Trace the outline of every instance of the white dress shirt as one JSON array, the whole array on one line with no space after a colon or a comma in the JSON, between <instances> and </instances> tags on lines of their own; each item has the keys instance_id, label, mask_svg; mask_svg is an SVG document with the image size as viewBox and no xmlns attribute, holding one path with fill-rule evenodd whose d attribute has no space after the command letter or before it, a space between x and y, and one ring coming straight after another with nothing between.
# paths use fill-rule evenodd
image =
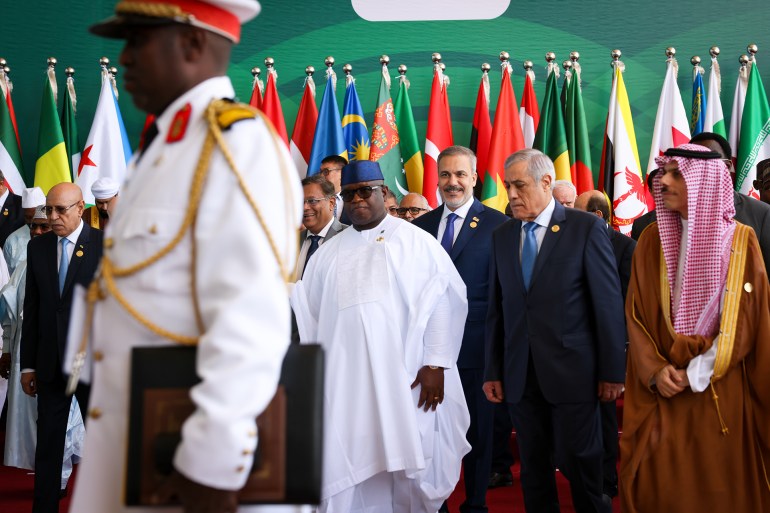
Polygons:
<instances>
[{"instance_id":1,"label":"white dress shirt","mask_svg":"<svg viewBox=\"0 0 770 513\"><path fill-rule=\"evenodd\" d=\"M555 200L551 198L550 202L540 214L533 221L538 225L534 230L536 238L538 251L538 253L540 249L552 217L555 207ZM527 222L522 221L520 241L519 253L520 257L526 235L524 226Z\"/></svg>"},{"instance_id":2,"label":"white dress shirt","mask_svg":"<svg viewBox=\"0 0 770 513\"><path fill-rule=\"evenodd\" d=\"M458 208L453 212L445 203L443 207L444 211L443 211L437 234L437 240L441 241L446 228L446 220L449 214L454 212L457 216L454 221L454 233L453 244L456 241L465 219L473 203L473 198L469 198L469 200Z\"/></svg>"},{"instance_id":3,"label":"white dress shirt","mask_svg":"<svg viewBox=\"0 0 770 513\"><path fill-rule=\"evenodd\" d=\"M61 241L63 238L67 238L69 242L66 248L67 252L67 256L68 262L71 262L72 256L74 252L77 241L82 231L83 227L83 221L81 220L77 228L71 233L65 237L57 237L57 273L61 262Z\"/></svg>"},{"instance_id":4,"label":"white dress shirt","mask_svg":"<svg viewBox=\"0 0 770 513\"><path fill-rule=\"evenodd\" d=\"M299 279L304 268L311 241L311 236L317 235L321 237L318 242L319 246L323 245L326 240L326 237L335 219L333 216L332 218L319 233L315 234L308 230L307 231L307 235L304 241L303 241L298 259L297 272L297 279Z\"/></svg>"}]
</instances>

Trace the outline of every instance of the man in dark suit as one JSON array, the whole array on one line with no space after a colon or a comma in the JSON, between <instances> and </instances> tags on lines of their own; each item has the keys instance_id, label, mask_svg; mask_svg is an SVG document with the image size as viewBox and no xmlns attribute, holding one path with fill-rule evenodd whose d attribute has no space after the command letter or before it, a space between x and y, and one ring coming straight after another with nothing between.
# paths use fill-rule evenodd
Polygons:
<instances>
[{"instance_id":1,"label":"man in dark suit","mask_svg":"<svg viewBox=\"0 0 770 513\"><path fill-rule=\"evenodd\" d=\"M35 458L35 479L33 513L57 513L60 495L65 491L60 490L60 484L66 428L71 399L65 392L66 381L62 371L74 285L79 284L87 286L91 281L102 254L102 232L91 228L80 220L85 206L80 188L73 183L62 183L51 188L46 199L46 210L52 231L31 240L28 247L26 292L22 333L20 365L22 370L21 382L24 392L38 398L37 444ZM80 388L76 393L83 418L86 419L87 399L87 388Z\"/></svg>"},{"instance_id":2,"label":"man in dark suit","mask_svg":"<svg viewBox=\"0 0 770 513\"><path fill-rule=\"evenodd\" d=\"M766 268L770 270L770 205L734 191L733 195L735 210L735 220L753 228L757 236ZM704 146L720 154L728 169L733 174L733 164L731 158L732 151L728 141L721 135L709 132L702 132L691 139L691 143ZM632 226L632 237L637 241L644 228L656 220L656 212L652 211L637 219ZM651 183L649 176L647 183Z\"/></svg>"},{"instance_id":3,"label":"man in dark suit","mask_svg":"<svg viewBox=\"0 0 770 513\"><path fill-rule=\"evenodd\" d=\"M306 229L301 232L300 237L301 244L299 256L297 261L296 274L297 279L301 278L310 259L318 248L331 238L349 226L339 222L334 215L336 200L335 188L333 183L320 174L304 178L302 182L304 196L303 215L303 225Z\"/></svg>"},{"instance_id":4,"label":"man in dark suit","mask_svg":"<svg viewBox=\"0 0 770 513\"><path fill-rule=\"evenodd\" d=\"M470 149L460 146L450 146L438 155L438 185L444 206L412 219L413 224L425 230L437 238L448 252L467 288L468 310L461 347L457 363L471 422L466 437L472 449L463 459L466 500L460 507L461 512L486 512L486 494L491 466L492 432L494 413L493 404L487 401L482 389L483 382L485 322L488 302L489 263L493 230L509 219L504 214L485 206L472 196L477 179L476 157Z\"/></svg>"},{"instance_id":5,"label":"man in dark suit","mask_svg":"<svg viewBox=\"0 0 770 513\"><path fill-rule=\"evenodd\" d=\"M531 513L557 513L559 508L554 472L557 467L570 482L573 503L577 513L611 511L611 500L602 493L602 441L598 400L615 401L622 391L625 371L625 331L620 282L605 224L595 216L564 207L553 199L550 187L555 175L552 161L539 151L527 149L513 154L505 162L505 184L514 218L496 229L493 235L490 269L490 296L486 332L486 361L484 390L489 400L496 403L507 401L517 434L522 467L521 480L526 510Z\"/></svg>"},{"instance_id":6,"label":"man in dark suit","mask_svg":"<svg viewBox=\"0 0 770 513\"><path fill-rule=\"evenodd\" d=\"M611 215L610 205L606 195L598 190L583 192L574 203L576 209L595 214L607 223L607 232L610 238L620 279L624 304L626 299L630 278L633 253L636 247L636 241L629 237L611 228L608 223ZM616 402L602 402L600 405L604 453L603 464L603 489L605 494L611 497L617 496L618 490L617 468L618 450L618 427Z\"/></svg>"},{"instance_id":7,"label":"man in dark suit","mask_svg":"<svg viewBox=\"0 0 770 513\"><path fill-rule=\"evenodd\" d=\"M12 193L5 184L4 176L0 170L0 206L0 247L2 247L9 235L22 226L25 222L22 207L22 197Z\"/></svg>"}]
</instances>

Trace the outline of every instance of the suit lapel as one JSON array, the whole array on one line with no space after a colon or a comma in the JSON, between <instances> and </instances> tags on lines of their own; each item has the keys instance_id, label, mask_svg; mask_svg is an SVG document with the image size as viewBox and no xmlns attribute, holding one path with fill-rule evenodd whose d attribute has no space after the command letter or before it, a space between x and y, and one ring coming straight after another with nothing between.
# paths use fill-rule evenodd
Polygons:
<instances>
[{"instance_id":1,"label":"suit lapel","mask_svg":"<svg viewBox=\"0 0 770 513\"><path fill-rule=\"evenodd\" d=\"M437 238L439 228L443 215L444 210L444 206L440 206L440 207L431 212L427 213L422 217L426 219L424 222L428 232L435 238Z\"/></svg>"},{"instance_id":2,"label":"suit lapel","mask_svg":"<svg viewBox=\"0 0 770 513\"><path fill-rule=\"evenodd\" d=\"M482 216L483 210L482 204L478 200L474 198L471 206L464 220L460 231L453 245L450 255L453 261L455 260L475 233L478 225L482 222L483 218ZM435 232L437 233L438 226Z\"/></svg>"},{"instance_id":3,"label":"suit lapel","mask_svg":"<svg viewBox=\"0 0 770 513\"><path fill-rule=\"evenodd\" d=\"M555 202L555 207L546 233L537 257L534 268L530 285L531 289L538 275L545 265L552 251L560 239L563 226L560 225L566 221L565 208L559 202Z\"/></svg>"},{"instance_id":4,"label":"suit lapel","mask_svg":"<svg viewBox=\"0 0 770 513\"><path fill-rule=\"evenodd\" d=\"M73 249L72 256L70 260L64 286L62 292L62 296L66 295L68 291L71 287L84 259L87 252L89 251L90 227L84 223L83 228Z\"/></svg>"}]
</instances>

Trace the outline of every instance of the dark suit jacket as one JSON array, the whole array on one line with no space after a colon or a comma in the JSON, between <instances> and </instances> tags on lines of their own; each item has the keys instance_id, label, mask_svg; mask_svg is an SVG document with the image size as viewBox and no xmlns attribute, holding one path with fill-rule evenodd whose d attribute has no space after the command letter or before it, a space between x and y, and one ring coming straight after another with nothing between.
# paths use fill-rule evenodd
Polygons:
<instances>
[{"instance_id":1,"label":"dark suit jacket","mask_svg":"<svg viewBox=\"0 0 770 513\"><path fill-rule=\"evenodd\" d=\"M334 219L323 241L330 239L348 227L348 225L342 223L336 219ZM301 278L305 265L306 258L301 261L298 257L297 261L296 274L297 279ZM302 230L300 234L300 248L307 238L308 230Z\"/></svg>"},{"instance_id":2,"label":"dark suit jacket","mask_svg":"<svg viewBox=\"0 0 770 513\"><path fill-rule=\"evenodd\" d=\"M766 269L770 269L770 206L762 202L741 194L734 192L735 220L753 228L757 236L765 265ZM651 211L634 221L632 228L632 238L637 240L644 229L651 223L656 221L656 211Z\"/></svg>"},{"instance_id":3,"label":"dark suit jacket","mask_svg":"<svg viewBox=\"0 0 770 513\"><path fill-rule=\"evenodd\" d=\"M546 401L556 404L597 401L597 381L622 383L625 376L625 357L624 348L626 337L620 284L614 256L604 221L592 214L564 207L556 201L554 211L535 263L529 291L524 287L520 259L521 221L512 219L493 232L493 253L490 268L490 296L487 320L485 381L502 380L507 403L518 403L522 397L527 377L528 361L531 355L540 388Z\"/></svg>"},{"instance_id":4,"label":"dark suit jacket","mask_svg":"<svg viewBox=\"0 0 770 513\"><path fill-rule=\"evenodd\" d=\"M608 232L614 253L621 284L622 295L624 303L627 293L631 272L632 257L636 246L635 240L607 226Z\"/></svg>"},{"instance_id":5,"label":"dark suit jacket","mask_svg":"<svg viewBox=\"0 0 770 513\"><path fill-rule=\"evenodd\" d=\"M0 209L0 248L4 244L8 236L24 224L24 219L22 206L22 197L9 192L8 196Z\"/></svg>"},{"instance_id":6,"label":"dark suit jacket","mask_svg":"<svg viewBox=\"0 0 770 513\"><path fill-rule=\"evenodd\" d=\"M485 323L488 306L489 264L492 242L492 231L509 219L503 214L484 205L475 197L453 246L450 255L467 288L468 311L461 348L458 358L458 368L471 368L484 369L484 351ZM412 223L436 237L444 210L442 206L415 219ZM471 222L476 224L471 228Z\"/></svg>"},{"instance_id":7,"label":"dark suit jacket","mask_svg":"<svg viewBox=\"0 0 770 513\"><path fill-rule=\"evenodd\" d=\"M74 284L89 286L102 255L102 232L84 224L71 258L62 294L58 292L57 251L58 237L52 231L31 240L28 245L26 293L24 304L24 315L22 332L20 365L22 369L27 368L35 369L37 381L50 382L62 376L62 362L65 354L66 342ZM82 256L78 256L78 252L82 252Z\"/></svg>"}]
</instances>

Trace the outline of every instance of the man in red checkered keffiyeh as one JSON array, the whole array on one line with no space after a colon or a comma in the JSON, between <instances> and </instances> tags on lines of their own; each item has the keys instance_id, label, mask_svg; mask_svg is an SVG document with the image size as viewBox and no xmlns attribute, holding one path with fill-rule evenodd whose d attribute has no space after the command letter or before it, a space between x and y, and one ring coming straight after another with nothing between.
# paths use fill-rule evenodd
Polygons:
<instances>
[{"instance_id":1,"label":"man in red checkered keffiyeh","mask_svg":"<svg viewBox=\"0 0 770 513\"><path fill-rule=\"evenodd\" d=\"M658 210L657 219L661 242L671 289L672 321L676 332L683 334L713 335L718 328L721 294L724 289L735 225L733 191L729 173L719 154L696 144L683 144L655 159L660 170L653 179L653 189L656 205L663 205ZM681 239L686 227L686 240ZM683 247L687 254L680 254Z\"/></svg>"}]
</instances>

